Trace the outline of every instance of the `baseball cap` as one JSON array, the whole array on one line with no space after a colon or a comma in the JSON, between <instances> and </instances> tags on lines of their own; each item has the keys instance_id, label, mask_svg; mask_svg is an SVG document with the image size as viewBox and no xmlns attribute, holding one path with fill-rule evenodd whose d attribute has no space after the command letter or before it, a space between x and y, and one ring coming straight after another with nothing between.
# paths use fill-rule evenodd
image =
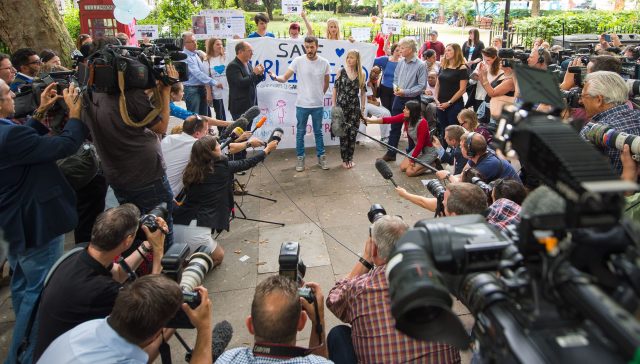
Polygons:
<instances>
[{"instance_id":1,"label":"baseball cap","mask_svg":"<svg viewBox=\"0 0 640 364\"><path fill-rule=\"evenodd\" d=\"M428 34L431 35L438 35L438 34L437 30L433 30Z\"/></svg>"}]
</instances>

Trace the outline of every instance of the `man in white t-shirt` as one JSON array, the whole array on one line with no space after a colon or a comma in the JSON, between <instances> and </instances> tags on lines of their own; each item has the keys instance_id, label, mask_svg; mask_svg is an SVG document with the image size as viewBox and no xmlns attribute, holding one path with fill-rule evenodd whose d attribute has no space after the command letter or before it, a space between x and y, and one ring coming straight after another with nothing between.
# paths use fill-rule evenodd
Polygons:
<instances>
[{"instance_id":1,"label":"man in white t-shirt","mask_svg":"<svg viewBox=\"0 0 640 364\"><path fill-rule=\"evenodd\" d=\"M317 55L318 41L315 36L306 36L304 42L306 55L300 56L294 59L283 76L277 76L270 71L269 75L271 79L282 83L287 82L295 72L297 79L297 90L296 113L297 125L296 142L297 160L296 171L300 172L304 170L305 153L304 148L304 137L309 116L311 116L316 146L316 151L318 159L318 164L324 170L328 170L324 147L322 128L322 122L325 94L329 86L330 78L330 65L326 59Z\"/></svg>"},{"instance_id":2,"label":"man in white t-shirt","mask_svg":"<svg viewBox=\"0 0 640 364\"><path fill-rule=\"evenodd\" d=\"M198 115L190 115L184 122L182 128L183 132L179 134L172 134L167 136L162 140L161 145L162 153L166 168L166 172L174 197L179 195L183 188L183 173L189 161L193 144L202 137L208 134L209 125L203 118ZM235 143L231 143L228 151L232 154L245 150L250 147L258 147L263 145L262 141L256 138L251 137L248 142L242 142L250 136L250 132L245 132Z\"/></svg>"}]
</instances>

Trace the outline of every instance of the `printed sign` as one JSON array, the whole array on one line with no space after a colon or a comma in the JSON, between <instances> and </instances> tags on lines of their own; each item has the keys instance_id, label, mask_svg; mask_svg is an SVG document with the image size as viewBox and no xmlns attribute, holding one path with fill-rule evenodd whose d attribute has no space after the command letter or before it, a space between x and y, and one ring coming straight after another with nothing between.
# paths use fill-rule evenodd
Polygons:
<instances>
[{"instance_id":1,"label":"printed sign","mask_svg":"<svg viewBox=\"0 0 640 364\"><path fill-rule=\"evenodd\" d=\"M243 39L245 35L245 20L243 12L239 10L229 9L222 9L220 10L202 10L197 16L192 16L192 29L196 39L207 39L213 37L228 39L232 39L236 36Z\"/></svg>"},{"instance_id":2,"label":"printed sign","mask_svg":"<svg viewBox=\"0 0 640 364\"><path fill-rule=\"evenodd\" d=\"M382 25L382 30L383 34L388 34L392 33L394 34L398 34L401 32L402 20L398 19L393 19L385 18Z\"/></svg>"},{"instance_id":3,"label":"printed sign","mask_svg":"<svg viewBox=\"0 0 640 364\"><path fill-rule=\"evenodd\" d=\"M149 39L157 39L158 37L158 25L136 25L136 38L140 39L144 39L145 37Z\"/></svg>"},{"instance_id":4,"label":"printed sign","mask_svg":"<svg viewBox=\"0 0 640 364\"><path fill-rule=\"evenodd\" d=\"M371 28L367 27L358 27L354 28L351 28L351 36L357 41L367 42L371 40Z\"/></svg>"},{"instance_id":5,"label":"printed sign","mask_svg":"<svg viewBox=\"0 0 640 364\"><path fill-rule=\"evenodd\" d=\"M303 9L303 4L302 0L282 0L282 14L301 14L301 13Z\"/></svg>"}]
</instances>

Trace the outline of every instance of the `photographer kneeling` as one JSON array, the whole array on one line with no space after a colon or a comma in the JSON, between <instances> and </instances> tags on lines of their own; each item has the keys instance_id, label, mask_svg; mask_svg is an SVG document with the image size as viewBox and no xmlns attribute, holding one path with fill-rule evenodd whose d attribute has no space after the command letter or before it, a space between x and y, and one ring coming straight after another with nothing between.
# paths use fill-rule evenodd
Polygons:
<instances>
[{"instance_id":1,"label":"photographer kneeling","mask_svg":"<svg viewBox=\"0 0 640 364\"><path fill-rule=\"evenodd\" d=\"M214 241L211 235L214 231L229 231L229 217L234 206L233 187L233 175L238 172L250 169L264 160L269 153L277 148L278 142L274 140L267 144L264 150L249 158L238 160L229 160L223 156L217 139L207 135L197 140L193 146L190 159L185 169L183 178L185 197L182 203L174 210L174 231L178 240L189 245L192 251L196 251L199 246L206 245L211 249L214 264L218 265L222 262L224 255L223 248Z\"/></svg>"},{"instance_id":2,"label":"photographer kneeling","mask_svg":"<svg viewBox=\"0 0 640 364\"><path fill-rule=\"evenodd\" d=\"M390 254L399 238L406 232L408 226L400 217L384 215L373 224L372 235L365 243L364 253L360 261L356 263L351 272L343 279L337 282L328 294L326 305L340 320L352 326L341 325L334 327L328 335L329 358L337 364L348 363L392 363L423 362L456 363L461 361L458 349L444 343L419 341L412 339L395 329L395 321L391 314L388 282L385 276L386 265Z\"/></svg>"},{"instance_id":3,"label":"photographer kneeling","mask_svg":"<svg viewBox=\"0 0 640 364\"><path fill-rule=\"evenodd\" d=\"M53 341L65 332L86 321L106 317L111 312L118 293L128 277L127 271L119 264L112 263L118 256L131 247L139 226L140 212L134 204L125 204L106 210L97 218L93 228L89 245L84 249L70 256L59 264L53 272L41 295L37 322L38 334L34 354L35 361ZM159 227L154 233L145 225L141 227L147 238L124 262L134 271L141 263L145 252L153 252L153 263L152 274L159 274L162 269L161 265L164 249L165 234L168 230L166 222L158 216L155 220Z\"/></svg>"},{"instance_id":4,"label":"photographer kneeling","mask_svg":"<svg viewBox=\"0 0 640 364\"><path fill-rule=\"evenodd\" d=\"M315 283L307 282L306 286L311 288L317 305L310 303L304 298L299 297L297 283L289 278L279 275L269 277L257 285L251 308L251 314L246 320L247 329L254 337L254 348L242 347L226 351L215 362L219 364L232 363L276 363L280 362L293 363L332 363L326 359L327 349L324 330L325 325L324 314L323 295L319 286ZM296 333L304 329L307 318L311 320L312 326L308 350L296 347Z\"/></svg>"},{"instance_id":5,"label":"photographer kneeling","mask_svg":"<svg viewBox=\"0 0 640 364\"><path fill-rule=\"evenodd\" d=\"M155 343L166 340L164 328L172 317L182 308L197 331L196 343L191 355L191 364L211 363L212 354L211 311L211 303L206 289L202 287L197 288L202 303L193 310L183 301L183 294L178 284L166 277L158 275L148 275L140 278L123 288L118 295L111 313L108 317L89 321L77 326L56 339L43 354L38 363L89 363L98 364L125 363L140 364L153 362L154 358L148 355L143 349Z\"/></svg>"}]
</instances>

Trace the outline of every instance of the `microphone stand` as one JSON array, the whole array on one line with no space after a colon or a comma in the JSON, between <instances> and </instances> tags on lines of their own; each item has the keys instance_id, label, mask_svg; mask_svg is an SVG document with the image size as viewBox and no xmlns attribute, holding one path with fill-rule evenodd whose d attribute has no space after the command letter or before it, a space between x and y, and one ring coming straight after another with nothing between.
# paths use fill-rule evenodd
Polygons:
<instances>
[{"instance_id":1,"label":"microphone stand","mask_svg":"<svg viewBox=\"0 0 640 364\"><path fill-rule=\"evenodd\" d=\"M408 158L418 164L430 170L435 173L439 170L430 165L421 161L418 159L392 146L365 133L360 131L361 130L357 130L358 133L390 149L391 149L400 154ZM353 126L349 125L350 128L353 128Z\"/></svg>"}]
</instances>

